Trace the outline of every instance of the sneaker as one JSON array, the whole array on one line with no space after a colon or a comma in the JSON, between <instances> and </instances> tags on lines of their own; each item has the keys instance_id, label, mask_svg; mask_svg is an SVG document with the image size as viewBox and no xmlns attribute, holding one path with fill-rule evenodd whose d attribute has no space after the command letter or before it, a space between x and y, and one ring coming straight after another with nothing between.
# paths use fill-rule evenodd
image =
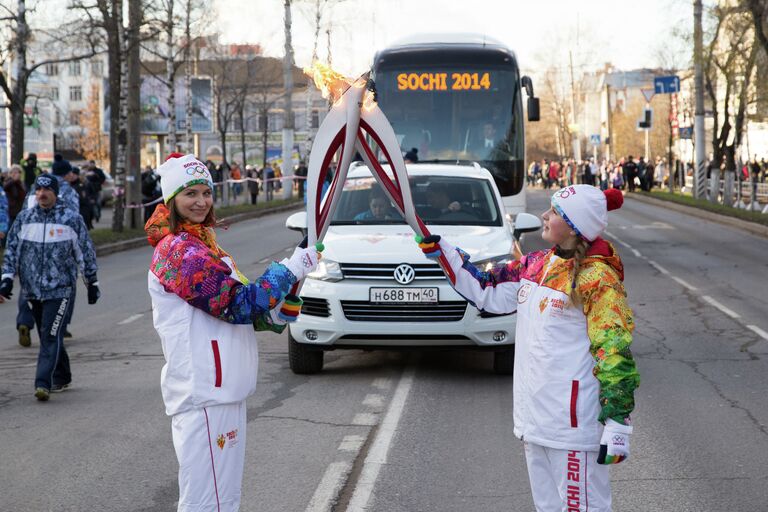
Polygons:
<instances>
[{"instance_id":1,"label":"sneaker","mask_svg":"<svg viewBox=\"0 0 768 512\"><path fill-rule=\"evenodd\" d=\"M51 393L56 393L61 392L69 388L70 384L68 383L66 384L55 384L51 387L50 392Z\"/></svg>"},{"instance_id":2,"label":"sneaker","mask_svg":"<svg viewBox=\"0 0 768 512\"><path fill-rule=\"evenodd\" d=\"M65 330L64 335L63 333L63 338L72 338L73 336L70 332Z\"/></svg>"},{"instance_id":3,"label":"sneaker","mask_svg":"<svg viewBox=\"0 0 768 512\"><path fill-rule=\"evenodd\" d=\"M49 398L49 390L41 387L37 387L39 388L36 388L34 396L36 397L38 401L47 401Z\"/></svg>"},{"instance_id":4,"label":"sneaker","mask_svg":"<svg viewBox=\"0 0 768 512\"><path fill-rule=\"evenodd\" d=\"M17 328L19 335L18 341L20 346L27 347L31 346L31 342L30 329L27 325L19 325Z\"/></svg>"}]
</instances>

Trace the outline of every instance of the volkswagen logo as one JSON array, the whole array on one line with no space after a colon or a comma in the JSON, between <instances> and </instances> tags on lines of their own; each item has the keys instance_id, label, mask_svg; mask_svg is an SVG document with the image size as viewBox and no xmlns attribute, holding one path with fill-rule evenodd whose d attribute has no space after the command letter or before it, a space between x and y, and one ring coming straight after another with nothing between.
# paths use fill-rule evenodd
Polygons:
<instances>
[{"instance_id":1,"label":"volkswagen logo","mask_svg":"<svg viewBox=\"0 0 768 512\"><path fill-rule=\"evenodd\" d=\"M411 283L415 278L415 271L411 265L405 264L399 264L395 269L393 274L395 279L399 284L406 285Z\"/></svg>"}]
</instances>

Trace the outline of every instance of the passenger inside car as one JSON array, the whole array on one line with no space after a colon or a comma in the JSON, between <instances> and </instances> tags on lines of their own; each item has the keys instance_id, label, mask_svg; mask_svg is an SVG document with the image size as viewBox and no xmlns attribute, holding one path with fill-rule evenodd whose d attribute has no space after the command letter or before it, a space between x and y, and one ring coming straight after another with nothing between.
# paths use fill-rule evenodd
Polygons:
<instances>
[{"instance_id":1,"label":"passenger inside car","mask_svg":"<svg viewBox=\"0 0 768 512\"><path fill-rule=\"evenodd\" d=\"M357 221L388 220L393 218L389 199L379 190L370 190L369 209L356 215L353 220Z\"/></svg>"}]
</instances>

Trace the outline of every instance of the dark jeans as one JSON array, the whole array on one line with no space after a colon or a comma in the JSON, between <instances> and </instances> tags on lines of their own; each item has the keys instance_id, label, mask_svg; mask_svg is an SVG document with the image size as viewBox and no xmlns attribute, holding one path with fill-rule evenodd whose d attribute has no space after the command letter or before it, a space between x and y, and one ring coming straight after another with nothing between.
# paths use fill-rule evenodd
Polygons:
<instances>
[{"instance_id":1,"label":"dark jeans","mask_svg":"<svg viewBox=\"0 0 768 512\"><path fill-rule=\"evenodd\" d=\"M63 385L71 383L71 376L69 358L63 343L64 325L65 319L71 307L71 298L62 298L41 301L37 300L31 300L32 311L40 336L40 345L35 382L35 388L41 387L50 390L53 385Z\"/></svg>"},{"instance_id":2,"label":"dark jeans","mask_svg":"<svg viewBox=\"0 0 768 512\"><path fill-rule=\"evenodd\" d=\"M253 192L250 193L251 203L252 205L256 205L257 204L258 196L258 192L255 193Z\"/></svg>"},{"instance_id":3,"label":"dark jeans","mask_svg":"<svg viewBox=\"0 0 768 512\"><path fill-rule=\"evenodd\" d=\"M24 325L30 328L31 331L34 327L35 321L32 310L26 297L22 289L19 294L18 303L18 311L16 321L17 329L20 325Z\"/></svg>"}]
</instances>

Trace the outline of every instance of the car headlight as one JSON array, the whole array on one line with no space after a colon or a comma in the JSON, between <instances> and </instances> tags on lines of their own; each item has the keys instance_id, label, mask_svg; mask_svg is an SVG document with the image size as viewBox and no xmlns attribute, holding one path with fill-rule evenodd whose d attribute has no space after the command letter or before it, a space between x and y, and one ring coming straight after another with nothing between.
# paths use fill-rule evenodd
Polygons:
<instances>
[{"instance_id":1,"label":"car headlight","mask_svg":"<svg viewBox=\"0 0 768 512\"><path fill-rule=\"evenodd\" d=\"M316 270L306 275L308 278L331 282L339 281L343 279L343 275L339 263L325 258L318 263Z\"/></svg>"},{"instance_id":2,"label":"car headlight","mask_svg":"<svg viewBox=\"0 0 768 512\"><path fill-rule=\"evenodd\" d=\"M474 266L480 270L485 272L490 270L494 267L498 265L502 265L514 261L514 257L510 254L501 255L485 259L474 262L471 262Z\"/></svg>"}]
</instances>

